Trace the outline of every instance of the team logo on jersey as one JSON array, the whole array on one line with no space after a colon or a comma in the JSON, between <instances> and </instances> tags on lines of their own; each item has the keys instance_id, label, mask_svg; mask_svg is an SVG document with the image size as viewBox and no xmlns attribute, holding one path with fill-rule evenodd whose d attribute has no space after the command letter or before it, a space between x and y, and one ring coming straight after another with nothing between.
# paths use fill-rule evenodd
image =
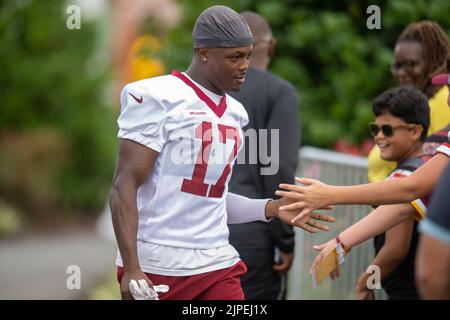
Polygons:
<instances>
[{"instance_id":1,"label":"team logo on jersey","mask_svg":"<svg viewBox=\"0 0 450 320\"><path fill-rule=\"evenodd\" d=\"M187 117L198 117L205 116L208 114L205 111L201 110L185 110L183 113L184 116Z\"/></svg>"},{"instance_id":2,"label":"team logo on jersey","mask_svg":"<svg viewBox=\"0 0 450 320\"><path fill-rule=\"evenodd\" d=\"M140 105L143 101L143 97L142 96L139 98L138 98L131 93L128 94L131 95Z\"/></svg>"}]
</instances>

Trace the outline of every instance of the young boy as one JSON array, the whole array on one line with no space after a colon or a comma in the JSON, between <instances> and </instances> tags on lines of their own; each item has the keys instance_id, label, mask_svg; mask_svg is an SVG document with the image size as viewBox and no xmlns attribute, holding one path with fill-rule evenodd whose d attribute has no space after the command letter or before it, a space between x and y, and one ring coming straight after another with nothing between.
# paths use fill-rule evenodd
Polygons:
<instances>
[{"instance_id":1,"label":"young boy","mask_svg":"<svg viewBox=\"0 0 450 320\"><path fill-rule=\"evenodd\" d=\"M422 143L426 138L430 122L429 108L426 96L416 89L399 87L385 92L375 99L373 106L373 111L376 117L376 121L370 124L370 131L381 151L382 160L395 161L398 166L388 175L388 179L403 178L410 174L427 160L422 155ZM419 299L416 287L414 283L414 263L418 240L417 224L417 220L410 219L375 237L375 250L377 255L371 264L380 267L382 284L390 299ZM364 272L358 281L356 287L356 299L373 299L373 292L367 288L367 281L370 274ZM423 204L415 202L414 206L422 216Z\"/></svg>"},{"instance_id":2,"label":"young boy","mask_svg":"<svg viewBox=\"0 0 450 320\"><path fill-rule=\"evenodd\" d=\"M310 269L314 269L336 246L337 242L343 243L347 248L347 252L353 247L409 219L416 210L408 202L431 193L445 170L449 165L450 155L450 140L436 149L436 154L426 163L412 174L403 179L388 179L381 182L350 186L330 186L314 179L296 178L296 181L307 186L281 184L280 188L291 192L278 190L276 194L280 196L288 195L292 204L280 208L281 211L292 211L301 212L291 222L305 219L313 210L335 204L365 204L380 205L377 209L347 229L331 241L313 247L320 252ZM448 270L448 263L450 255L450 246L445 247L438 241L431 242L427 235L424 235L422 245L419 249L417 263L418 269L417 282L421 291L421 296L425 298L435 297L436 295L430 294L430 288L442 287L441 283L449 283L441 278L449 274L437 272L441 270ZM450 84L450 74L441 74L433 77L432 83L436 85ZM435 273L440 275L440 281L436 281ZM333 272L330 277L334 278L339 272ZM447 102L450 108L450 95ZM439 297L446 296L438 292ZM427 263L433 259L433 264ZM425 226L427 221L420 225ZM446 67L450 70L449 63Z\"/></svg>"}]
</instances>

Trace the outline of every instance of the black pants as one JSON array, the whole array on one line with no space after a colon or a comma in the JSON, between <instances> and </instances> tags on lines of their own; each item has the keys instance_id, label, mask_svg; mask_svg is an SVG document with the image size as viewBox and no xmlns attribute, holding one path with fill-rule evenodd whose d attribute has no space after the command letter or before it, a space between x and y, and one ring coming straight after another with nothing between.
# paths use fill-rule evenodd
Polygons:
<instances>
[{"instance_id":1,"label":"black pants","mask_svg":"<svg viewBox=\"0 0 450 320\"><path fill-rule=\"evenodd\" d=\"M242 260L246 263L248 270L241 278L241 285L243 289L246 300L279 300L285 298L286 278L285 276L281 277L272 269L274 264L274 251L272 248L262 249L258 249L242 248L236 247Z\"/></svg>"}]
</instances>

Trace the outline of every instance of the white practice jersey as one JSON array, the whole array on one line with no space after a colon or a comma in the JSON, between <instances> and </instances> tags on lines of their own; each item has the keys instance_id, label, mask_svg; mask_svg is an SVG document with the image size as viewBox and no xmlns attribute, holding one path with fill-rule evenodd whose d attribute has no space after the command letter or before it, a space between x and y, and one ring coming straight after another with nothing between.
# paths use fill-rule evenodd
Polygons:
<instances>
[{"instance_id":1,"label":"white practice jersey","mask_svg":"<svg viewBox=\"0 0 450 320\"><path fill-rule=\"evenodd\" d=\"M242 144L243 134L241 128L247 124L248 116L244 108L238 101L227 95L217 104L212 100L184 74L174 71L173 74L139 81L126 85L121 94L121 113L118 120L119 128L119 138L132 140L160 153L152 172L144 183L138 188L137 203L139 217L138 231L137 240L164 246L191 249L213 249L228 245L228 232L225 202L233 163Z\"/></svg>"}]
</instances>

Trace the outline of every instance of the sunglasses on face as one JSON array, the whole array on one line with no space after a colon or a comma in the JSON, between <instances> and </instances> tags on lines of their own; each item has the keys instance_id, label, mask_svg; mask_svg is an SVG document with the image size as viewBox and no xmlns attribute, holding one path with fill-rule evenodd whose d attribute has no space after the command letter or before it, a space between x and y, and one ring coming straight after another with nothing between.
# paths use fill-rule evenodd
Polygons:
<instances>
[{"instance_id":1,"label":"sunglasses on face","mask_svg":"<svg viewBox=\"0 0 450 320\"><path fill-rule=\"evenodd\" d=\"M394 131L397 129L405 128L410 130L416 126L415 124L410 124L400 125L394 126L386 124L380 126L375 123L371 123L370 122L369 127L370 132L373 137L376 137L379 132L381 131L385 137L391 137L394 135Z\"/></svg>"}]
</instances>

